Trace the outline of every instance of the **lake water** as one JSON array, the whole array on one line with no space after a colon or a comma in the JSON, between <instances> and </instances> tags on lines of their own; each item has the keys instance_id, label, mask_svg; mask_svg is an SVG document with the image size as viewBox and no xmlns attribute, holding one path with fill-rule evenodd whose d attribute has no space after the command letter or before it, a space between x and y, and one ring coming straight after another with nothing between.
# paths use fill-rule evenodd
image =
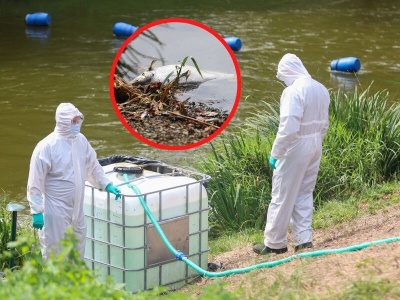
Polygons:
<instances>
[{"instance_id":1,"label":"lake water","mask_svg":"<svg viewBox=\"0 0 400 300\"><path fill-rule=\"evenodd\" d=\"M208 146L204 145L196 149L187 151L166 151L150 147L136 139L122 126L113 109L109 95L109 74L114 57L125 40L114 37L112 30L115 22L124 22L138 26L143 26L153 21L172 17L187 18L199 21L225 36L236 36L241 38L243 46L235 55L239 63L242 76L242 95L238 109L226 132L235 132L250 114L259 110L259 100L271 101L278 98L283 88L275 77L277 64L284 53L290 52L298 55L312 76L330 88L366 88L373 80L375 89L388 89L393 101L398 101L400 85L400 5L397 0L371 1L367 0L331 1L320 0L226 1L158 1L148 2L121 0L117 1L43 1L10 1L0 0L0 115L1 129L0 164L1 168L0 187L17 202L24 200L30 156L37 142L53 130L55 109L60 102L73 102L86 117L82 130L100 157L116 154L139 155L182 166L202 155ZM333 74L329 70L331 61L344 56L355 56L361 60L361 69L357 76ZM28 28L24 22L26 13L44 11L51 15L53 24L48 28ZM181 37L172 35L168 37L168 44L181 44ZM217 61L210 57L207 63L219 66Z\"/></svg>"}]
</instances>

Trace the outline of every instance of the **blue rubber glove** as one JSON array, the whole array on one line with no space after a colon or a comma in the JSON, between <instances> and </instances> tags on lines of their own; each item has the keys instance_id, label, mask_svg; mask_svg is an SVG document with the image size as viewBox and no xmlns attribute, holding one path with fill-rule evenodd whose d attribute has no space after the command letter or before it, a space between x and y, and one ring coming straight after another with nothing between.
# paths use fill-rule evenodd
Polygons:
<instances>
[{"instance_id":1,"label":"blue rubber glove","mask_svg":"<svg viewBox=\"0 0 400 300\"><path fill-rule=\"evenodd\" d=\"M107 185L106 190L106 191L115 195L116 195L116 196L115 200L117 200L121 198L121 191L116 187L112 184L111 183Z\"/></svg>"},{"instance_id":2,"label":"blue rubber glove","mask_svg":"<svg viewBox=\"0 0 400 300\"><path fill-rule=\"evenodd\" d=\"M37 214L33 214L32 217L32 226L37 229L42 229L44 225L44 222L43 213L39 213Z\"/></svg>"},{"instance_id":3,"label":"blue rubber glove","mask_svg":"<svg viewBox=\"0 0 400 300\"><path fill-rule=\"evenodd\" d=\"M269 164L272 169L276 169L276 164L275 166L277 159L271 156L269 158Z\"/></svg>"}]
</instances>

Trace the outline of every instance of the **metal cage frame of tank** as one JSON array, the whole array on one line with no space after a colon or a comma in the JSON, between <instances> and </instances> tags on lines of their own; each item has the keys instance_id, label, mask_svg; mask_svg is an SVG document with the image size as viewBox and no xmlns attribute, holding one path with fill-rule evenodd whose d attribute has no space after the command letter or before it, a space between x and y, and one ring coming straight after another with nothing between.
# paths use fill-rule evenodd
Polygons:
<instances>
[{"instance_id":1,"label":"metal cage frame of tank","mask_svg":"<svg viewBox=\"0 0 400 300\"><path fill-rule=\"evenodd\" d=\"M98 272L101 279L109 275L113 277L115 282L125 284L125 289L133 293L143 290L151 289L155 286L166 286L170 289L176 289L200 275L181 261L177 261L162 242L146 214L142 225L135 226L124 226L126 217L125 212L125 201L139 201L138 197L144 197L145 202L150 195L158 194L158 213L155 217L172 245L178 250L182 252L192 261L203 268L207 269L208 239L208 212L209 208L208 201L206 207L203 207L203 200L206 192L204 188L212 177L197 172L169 166L163 163L150 161L150 163L142 165L144 169L159 173L161 177L166 175L177 176L185 176L195 179L195 182L165 189L157 190L139 195L122 195L122 224L112 222L110 218L110 204L114 199L114 195L107 194L107 219L95 217L95 194L101 192L90 185L85 186L91 189L91 213L85 213L87 226L86 247L85 259L88 267ZM162 196L164 192L178 188L186 190L185 215L169 218L164 218L162 208ZM145 244L140 247L130 247L126 245L126 232L135 229L143 230ZM194 210L189 208L191 195L189 191L192 185L198 185L198 207ZM143 256L143 266L132 268L128 260L130 254L133 255L140 252ZM95 237L95 227L96 223L107 227L107 234L105 239L99 239ZM112 240L112 231L120 227L123 237L123 244L119 245ZM107 253L107 259L98 259L95 252L101 245ZM122 254L122 265L117 263L111 256L112 252ZM189 229L192 218L198 220L198 226L196 230ZM169 277L174 277L171 281L165 279Z\"/></svg>"}]
</instances>

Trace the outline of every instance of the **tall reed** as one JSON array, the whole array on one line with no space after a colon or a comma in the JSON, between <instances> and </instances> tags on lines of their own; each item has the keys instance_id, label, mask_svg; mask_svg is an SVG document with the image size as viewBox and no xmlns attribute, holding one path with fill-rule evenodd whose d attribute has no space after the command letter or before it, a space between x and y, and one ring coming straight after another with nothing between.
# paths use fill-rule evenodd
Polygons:
<instances>
[{"instance_id":1,"label":"tall reed","mask_svg":"<svg viewBox=\"0 0 400 300\"><path fill-rule=\"evenodd\" d=\"M360 91L357 87L352 95L349 96L340 90L332 95L331 107L330 112L335 121L342 123L345 128L353 133L357 138L368 139L369 141L378 143L381 157L376 166L384 179L390 179L400 171L400 106L398 102L389 105L389 93L385 91L372 92L372 84L364 91Z\"/></svg>"},{"instance_id":2,"label":"tall reed","mask_svg":"<svg viewBox=\"0 0 400 300\"><path fill-rule=\"evenodd\" d=\"M198 167L213 177L209 183L210 201L210 222L212 226L211 234L216 235L222 231L235 231L247 228L258 228L262 227L265 221L264 213L270 200L270 179L272 171L268 166L268 161L270 145L270 140L263 138L257 131L251 136L241 133L227 137L219 143L212 145L212 149L205 159L200 162Z\"/></svg>"}]
</instances>

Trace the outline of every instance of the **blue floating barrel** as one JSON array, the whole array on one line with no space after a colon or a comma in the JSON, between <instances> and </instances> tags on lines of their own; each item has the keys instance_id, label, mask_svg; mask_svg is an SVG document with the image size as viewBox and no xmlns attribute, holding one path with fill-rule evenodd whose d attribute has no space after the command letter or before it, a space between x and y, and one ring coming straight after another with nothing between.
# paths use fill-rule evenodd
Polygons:
<instances>
[{"instance_id":1,"label":"blue floating barrel","mask_svg":"<svg viewBox=\"0 0 400 300\"><path fill-rule=\"evenodd\" d=\"M331 62L331 70L334 71L348 72L352 73L357 72L361 69L361 64L358 58L354 57L342 57Z\"/></svg>"},{"instance_id":2,"label":"blue floating barrel","mask_svg":"<svg viewBox=\"0 0 400 300\"><path fill-rule=\"evenodd\" d=\"M113 28L113 32L116 36L127 37L131 35L136 31L138 27L133 26L133 25L121 22L116 22Z\"/></svg>"},{"instance_id":3,"label":"blue floating barrel","mask_svg":"<svg viewBox=\"0 0 400 300\"><path fill-rule=\"evenodd\" d=\"M240 38L231 36L233 37L224 37L224 39L232 50L234 51L238 51L240 50L242 46L242 42L241 42Z\"/></svg>"},{"instance_id":4,"label":"blue floating barrel","mask_svg":"<svg viewBox=\"0 0 400 300\"><path fill-rule=\"evenodd\" d=\"M38 12L34 13L31 13L26 15L25 19L25 23L28 25L33 26L49 26L51 23L51 18L49 14L44 12Z\"/></svg>"}]
</instances>

